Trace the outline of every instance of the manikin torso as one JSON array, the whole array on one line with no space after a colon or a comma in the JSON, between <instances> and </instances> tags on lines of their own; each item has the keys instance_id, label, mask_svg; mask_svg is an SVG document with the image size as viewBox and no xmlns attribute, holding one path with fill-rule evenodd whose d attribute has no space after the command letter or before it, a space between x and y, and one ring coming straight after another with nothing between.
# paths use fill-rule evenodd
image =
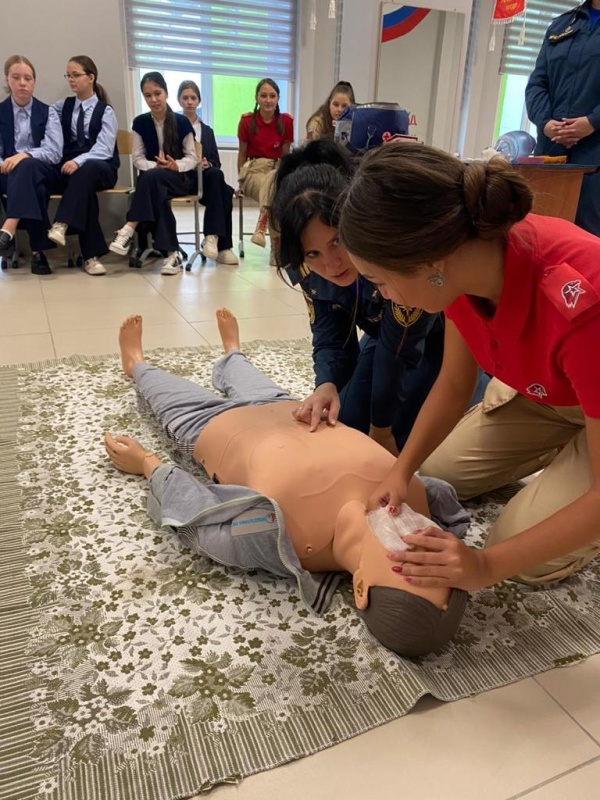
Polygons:
<instances>
[{"instance_id":1,"label":"manikin torso","mask_svg":"<svg viewBox=\"0 0 600 800\"><path fill-rule=\"evenodd\" d=\"M393 456L365 435L339 424L334 427L321 425L315 433L310 433L308 426L293 419L291 412L297 404L294 400L230 410L214 418L199 436L194 454L210 476L215 476L223 483L247 486L275 500L283 510L288 533L304 567L310 571L337 570L343 568L332 556L332 542L340 510L351 501L356 501L356 514L364 516L364 507L370 494L385 477L395 462Z\"/></svg>"}]
</instances>

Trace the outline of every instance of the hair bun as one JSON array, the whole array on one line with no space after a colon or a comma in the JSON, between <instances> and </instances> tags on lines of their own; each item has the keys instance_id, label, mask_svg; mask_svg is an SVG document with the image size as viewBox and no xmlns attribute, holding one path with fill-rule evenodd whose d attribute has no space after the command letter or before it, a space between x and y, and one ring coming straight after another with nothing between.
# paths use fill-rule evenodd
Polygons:
<instances>
[{"instance_id":1,"label":"hair bun","mask_svg":"<svg viewBox=\"0 0 600 800\"><path fill-rule=\"evenodd\" d=\"M481 238L495 238L509 230L516 223L523 219L531 210L533 203L533 192L523 177L503 157L497 156L486 162L470 162L464 165L463 180L464 203L466 212Z\"/></svg>"}]
</instances>

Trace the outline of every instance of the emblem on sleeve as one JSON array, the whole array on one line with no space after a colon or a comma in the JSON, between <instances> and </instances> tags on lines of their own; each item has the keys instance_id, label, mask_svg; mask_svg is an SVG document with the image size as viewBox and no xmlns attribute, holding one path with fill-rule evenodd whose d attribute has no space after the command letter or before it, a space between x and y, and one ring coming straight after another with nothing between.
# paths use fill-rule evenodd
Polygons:
<instances>
[{"instance_id":1,"label":"emblem on sleeve","mask_svg":"<svg viewBox=\"0 0 600 800\"><path fill-rule=\"evenodd\" d=\"M423 310L419 308L409 307L404 306L391 302L394 319L404 327L408 327L412 325L421 317Z\"/></svg>"},{"instance_id":2,"label":"emblem on sleeve","mask_svg":"<svg viewBox=\"0 0 600 800\"><path fill-rule=\"evenodd\" d=\"M547 396L547 391L543 385L535 383L537 384L532 384L528 386L526 390L527 394L531 395L538 398L538 399L542 399Z\"/></svg>"},{"instance_id":3,"label":"emblem on sleeve","mask_svg":"<svg viewBox=\"0 0 600 800\"><path fill-rule=\"evenodd\" d=\"M577 279L568 282L563 285L561 289L561 295L567 308L575 308L580 296L587 292L581 287L581 280Z\"/></svg>"}]
</instances>

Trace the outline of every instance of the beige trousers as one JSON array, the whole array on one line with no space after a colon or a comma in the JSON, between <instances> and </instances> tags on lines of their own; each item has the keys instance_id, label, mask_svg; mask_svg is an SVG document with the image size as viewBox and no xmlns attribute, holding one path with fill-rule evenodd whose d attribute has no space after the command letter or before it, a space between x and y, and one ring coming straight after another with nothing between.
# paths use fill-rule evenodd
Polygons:
<instances>
[{"instance_id":1,"label":"beige trousers","mask_svg":"<svg viewBox=\"0 0 600 800\"><path fill-rule=\"evenodd\" d=\"M540 522L586 493L592 485L583 414L580 407L554 407L535 403L494 378L488 385L482 402L467 413L451 433L421 467L421 474L441 478L452 484L461 499L470 498L528 476L539 470L544 470L514 496L505 507L488 535L486 547L506 540ZM585 547L541 565L514 579L527 584L538 584L561 580L580 569L600 553L600 529L596 541Z\"/></svg>"},{"instance_id":2,"label":"beige trousers","mask_svg":"<svg viewBox=\"0 0 600 800\"><path fill-rule=\"evenodd\" d=\"M261 216L270 204L278 160L262 158L247 159L243 165L238 177L243 190L244 194L259 203ZM272 243L277 233L269 224L269 233Z\"/></svg>"}]
</instances>

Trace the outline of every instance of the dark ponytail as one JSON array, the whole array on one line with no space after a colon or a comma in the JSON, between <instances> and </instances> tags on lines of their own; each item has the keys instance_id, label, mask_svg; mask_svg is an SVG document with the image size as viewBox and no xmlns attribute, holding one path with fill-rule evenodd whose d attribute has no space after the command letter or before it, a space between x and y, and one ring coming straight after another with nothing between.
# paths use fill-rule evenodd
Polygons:
<instances>
[{"instance_id":1,"label":"dark ponytail","mask_svg":"<svg viewBox=\"0 0 600 800\"><path fill-rule=\"evenodd\" d=\"M280 233L278 264L298 270L303 265L305 257L302 241L303 232L310 221L316 218L329 227L337 228L339 223L339 198L346 188L352 172L352 164L346 152L331 141L315 140L285 156L281 160L275 179L275 189L270 209L271 223Z\"/></svg>"},{"instance_id":2,"label":"dark ponytail","mask_svg":"<svg viewBox=\"0 0 600 800\"><path fill-rule=\"evenodd\" d=\"M345 196L340 221L341 238L348 251L385 269L407 275L414 274L424 265L446 258L468 240L480 238L485 240L504 239L509 229L532 210L533 194L527 182L501 157L494 157L488 162L465 163L443 151L421 144L391 141L364 157Z\"/></svg>"},{"instance_id":3,"label":"dark ponytail","mask_svg":"<svg viewBox=\"0 0 600 800\"><path fill-rule=\"evenodd\" d=\"M256 135L258 131L257 120L256 116L259 111L259 105L257 101L258 94L263 85L267 84L273 88L277 94L278 100L279 102L280 93L280 89L277 83L271 78L260 79L255 90L255 105L250 126L250 132L254 135ZM280 107L278 101L275 111L275 116L277 120L277 131L279 135L283 135L285 129L281 116Z\"/></svg>"},{"instance_id":4,"label":"dark ponytail","mask_svg":"<svg viewBox=\"0 0 600 800\"><path fill-rule=\"evenodd\" d=\"M78 64L86 74L93 75L94 79L93 84L93 90L100 100L108 104L110 104L107 93L102 85L97 82L98 71L96 65L90 57L83 55L78 55L68 59L69 62L73 62Z\"/></svg>"},{"instance_id":5,"label":"dark ponytail","mask_svg":"<svg viewBox=\"0 0 600 800\"><path fill-rule=\"evenodd\" d=\"M167 102L166 113L163 126L163 148L164 154L170 156L176 160L183 158L183 149L179 137L177 121L175 114ZM168 90L166 82L162 74L157 71L152 71L144 74L140 82L140 89L143 93L143 88L146 83L151 82L157 84L168 96Z\"/></svg>"}]
</instances>

